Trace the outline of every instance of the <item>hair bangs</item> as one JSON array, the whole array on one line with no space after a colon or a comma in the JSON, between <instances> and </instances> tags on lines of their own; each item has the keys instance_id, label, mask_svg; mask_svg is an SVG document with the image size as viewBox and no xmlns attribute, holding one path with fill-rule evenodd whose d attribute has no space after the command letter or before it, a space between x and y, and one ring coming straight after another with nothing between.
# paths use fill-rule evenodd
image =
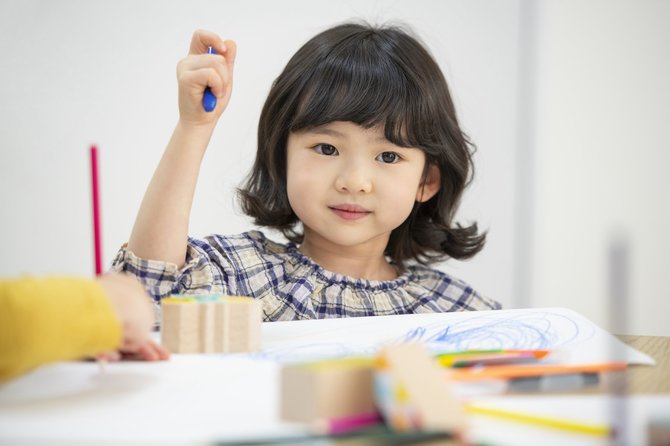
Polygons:
<instances>
[{"instance_id":1,"label":"hair bangs","mask_svg":"<svg viewBox=\"0 0 670 446\"><path fill-rule=\"evenodd\" d=\"M396 62L368 37L361 41L357 40L345 42L326 55L313 69L297 100L297 105L289 128L292 132L337 121L347 121L369 128L382 126L386 138L395 145L406 147L416 146L419 139L410 131L415 127L413 122L408 122L412 115L411 111L417 109L415 90L403 72L399 70Z\"/></svg>"}]
</instances>

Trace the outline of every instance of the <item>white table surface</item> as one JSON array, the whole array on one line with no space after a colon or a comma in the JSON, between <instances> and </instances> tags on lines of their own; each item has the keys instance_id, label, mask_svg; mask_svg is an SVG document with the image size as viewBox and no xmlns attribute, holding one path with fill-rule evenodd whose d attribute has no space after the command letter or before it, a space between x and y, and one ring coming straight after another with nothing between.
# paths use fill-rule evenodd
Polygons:
<instances>
[{"instance_id":1,"label":"white table surface","mask_svg":"<svg viewBox=\"0 0 670 446\"><path fill-rule=\"evenodd\" d=\"M624 345L577 314L559 309L417 315L329 320L263 323L263 353L248 355L173 355L169 361L152 363L138 362L109 363L103 369L96 362L73 362L48 365L0 386L0 444L140 444L144 445L205 444L218 440L264 436L290 436L307 432L305 425L281 422L279 418L279 381L280 361L333 355L371 352L381 343L406 339L408 334L423 333L425 340L452 346L455 338L462 347L465 334L478 324L484 326L487 336L481 336L483 344L468 343L467 348L488 347L496 326L502 326L500 339L512 340L512 345L502 344L506 348L550 348L557 346L580 352L612 342L617 346ZM537 341L543 345L517 343L516 329L524 333L536 323L544 329ZM629 347L624 351L617 347L609 353L622 354L633 361L646 362L648 357ZM661 402L661 407L670 407L667 402Z\"/></svg>"}]
</instances>

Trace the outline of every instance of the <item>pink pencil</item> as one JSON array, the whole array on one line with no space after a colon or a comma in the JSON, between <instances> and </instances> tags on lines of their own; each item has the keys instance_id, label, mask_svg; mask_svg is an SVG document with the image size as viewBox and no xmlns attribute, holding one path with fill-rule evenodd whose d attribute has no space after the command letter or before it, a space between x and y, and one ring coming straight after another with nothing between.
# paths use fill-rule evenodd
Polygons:
<instances>
[{"instance_id":1,"label":"pink pencil","mask_svg":"<svg viewBox=\"0 0 670 446\"><path fill-rule=\"evenodd\" d=\"M381 424L383 421L379 413L368 413L331 419L320 420L313 422L313 429L320 433L328 435L340 435Z\"/></svg>"},{"instance_id":2,"label":"pink pencil","mask_svg":"<svg viewBox=\"0 0 670 446\"><path fill-rule=\"evenodd\" d=\"M93 227L94 231L95 275L98 276L102 274L102 258L101 235L100 204L99 199L98 168L97 149L94 144L90 149L91 172L92 190Z\"/></svg>"}]
</instances>

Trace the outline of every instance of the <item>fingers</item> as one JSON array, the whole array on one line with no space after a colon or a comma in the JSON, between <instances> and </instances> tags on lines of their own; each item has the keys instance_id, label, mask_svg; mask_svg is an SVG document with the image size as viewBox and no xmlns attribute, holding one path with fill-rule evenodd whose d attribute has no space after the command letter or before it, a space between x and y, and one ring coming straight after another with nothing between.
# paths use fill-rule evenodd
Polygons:
<instances>
[{"instance_id":1,"label":"fingers","mask_svg":"<svg viewBox=\"0 0 670 446\"><path fill-rule=\"evenodd\" d=\"M169 351L159 344L152 341L148 341L142 345L138 348L137 353L140 359L147 361L154 361L165 360L169 359L170 355Z\"/></svg>"},{"instance_id":2,"label":"fingers","mask_svg":"<svg viewBox=\"0 0 670 446\"><path fill-rule=\"evenodd\" d=\"M232 79L232 74L237 51L236 44L233 40L229 40L223 41L217 34L210 31L202 30L196 30L193 35L188 56L195 56L206 55L202 58L195 59L200 61L207 60L211 62L216 61L220 63L227 68L227 77L223 77L221 70L217 67L217 72L221 73L224 84L228 84ZM223 95L223 91L218 92L213 89L213 85L209 85L215 95L219 97ZM219 54L213 55L207 54L210 46ZM187 56L186 61L192 58Z\"/></svg>"},{"instance_id":3,"label":"fingers","mask_svg":"<svg viewBox=\"0 0 670 446\"><path fill-rule=\"evenodd\" d=\"M231 40L225 40L224 44L227 50L225 54L226 63L231 74L235 63L236 55L237 50L235 41Z\"/></svg>"},{"instance_id":4,"label":"fingers","mask_svg":"<svg viewBox=\"0 0 670 446\"><path fill-rule=\"evenodd\" d=\"M125 359L151 361L160 361L170 359L170 352L164 347L151 340L147 340L143 342L135 345L124 346L119 350L124 360Z\"/></svg>"},{"instance_id":5,"label":"fingers","mask_svg":"<svg viewBox=\"0 0 670 446\"><path fill-rule=\"evenodd\" d=\"M121 353L117 351L112 351L110 352L106 352L100 353L95 356L95 359L98 360L112 362L119 361L121 358Z\"/></svg>"},{"instance_id":6,"label":"fingers","mask_svg":"<svg viewBox=\"0 0 670 446\"><path fill-rule=\"evenodd\" d=\"M193 34L189 50L189 54L193 55L207 53L208 47L212 47L215 51L221 55L225 55L228 50L224 42L217 34L210 31L202 30L196 30Z\"/></svg>"},{"instance_id":7,"label":"fingers","mask_svg":"<svg viewBox=\"0 0 670 446\"><path fill-rule=\"evenodd\" d=\"M142 285L135 279L129 276L121 274L109 274L96 279L101 286L108 299L120 325L122 336L122 348L128 345L138 345L145 342L149 339L154 318L149 296Z\"/></svg>"},{"instance_id":8,"label":"fingers","mask_svg":"<svg viewBox=\"0 0 670 446\"><path fill-rule=\"evenodd\" d=\"M177 75L179 86L179 100L180 122L199 125L210 125L216 122L227 106L231 96L232 90L233 69L235 62L237 50L235 42L231 40L224 41L215 33L203 30L197 30L193 35L188 55L177 64ZM215 110L205 110L203 106L203 95L207 87L217 99ZM207 54L209 46L218 54Z\"/></svg>"},{"instance_id":9,"label":"fingers","mask_svg":"<svg viewBox=\"0 0 670 446\"><path fill-rule=\"evenodd\" d=\"M197 55L190 55L180 61L177 67L177 75L179 83L184 87L195 86L198 91L202 91L205 87L209 86L215 96L220 97L225 94L231 79L231 74L229 70L227 61L220 55L201 54Z\"/></svg>"},{"instance_id":10,"label":"fingers","mask_svg":"<svg viewBox=\"0 0 670 446\"><path fill-rule=\"evenodd\" d=\"M158 360L166 360L170 358L170 352L166 348L159 344L152 342L152 347L154 351L157 355L158 356Z\"/></svg>"},{"instance_id":11,"label":"fingers","mask_svg":"<svg viewBox=\"0 0 670 446\"><path fill-rule=\"evenodd\" d=\"M225 58L228 71L229 80L228 84L229 88L232 88L234 66L236 58L236 54L237 50L236 43L232 40L226 40L225 44L228 50L227 51Z\"/></svg>"}]
</instances>

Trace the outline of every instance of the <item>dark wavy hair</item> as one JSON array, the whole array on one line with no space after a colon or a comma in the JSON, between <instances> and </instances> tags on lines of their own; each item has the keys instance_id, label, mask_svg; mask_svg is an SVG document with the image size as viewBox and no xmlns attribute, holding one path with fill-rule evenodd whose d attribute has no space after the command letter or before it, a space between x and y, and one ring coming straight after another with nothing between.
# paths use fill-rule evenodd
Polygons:
<instances>
[{"instance_id":1,"label":"dark wavy hair","mask_svg":"<svg viewBox=\"0 0 670 446\"><path fill-rule=\"evenodd\" d=\"M385 253L401 270L410 259L426 264L449 258L463 259L471 257L481 250L485 242L486 233L479 233L475 222L466 227L453 222L463 191L472 179L474 147L459 126L455 110L446 81L436 62L417 38L398 26L377 27L366 24L349 23L333 27L314 36L296 52L272 86L261 113L258 130L258 149L253 169L237 192L243 211L254 219L255 224L280 230L291 242L300 243L304 237L299 222L288 201L286 172L287 166L286 146L289 133L335 121L349 121L367 128L383 126L385 137L397 146L421 148L426 156L424 179L430 165L438 166L440 173L440 190L430 199L424 203L416 202L408 218L392 232Z\"/></svg>"}]
</instances>

